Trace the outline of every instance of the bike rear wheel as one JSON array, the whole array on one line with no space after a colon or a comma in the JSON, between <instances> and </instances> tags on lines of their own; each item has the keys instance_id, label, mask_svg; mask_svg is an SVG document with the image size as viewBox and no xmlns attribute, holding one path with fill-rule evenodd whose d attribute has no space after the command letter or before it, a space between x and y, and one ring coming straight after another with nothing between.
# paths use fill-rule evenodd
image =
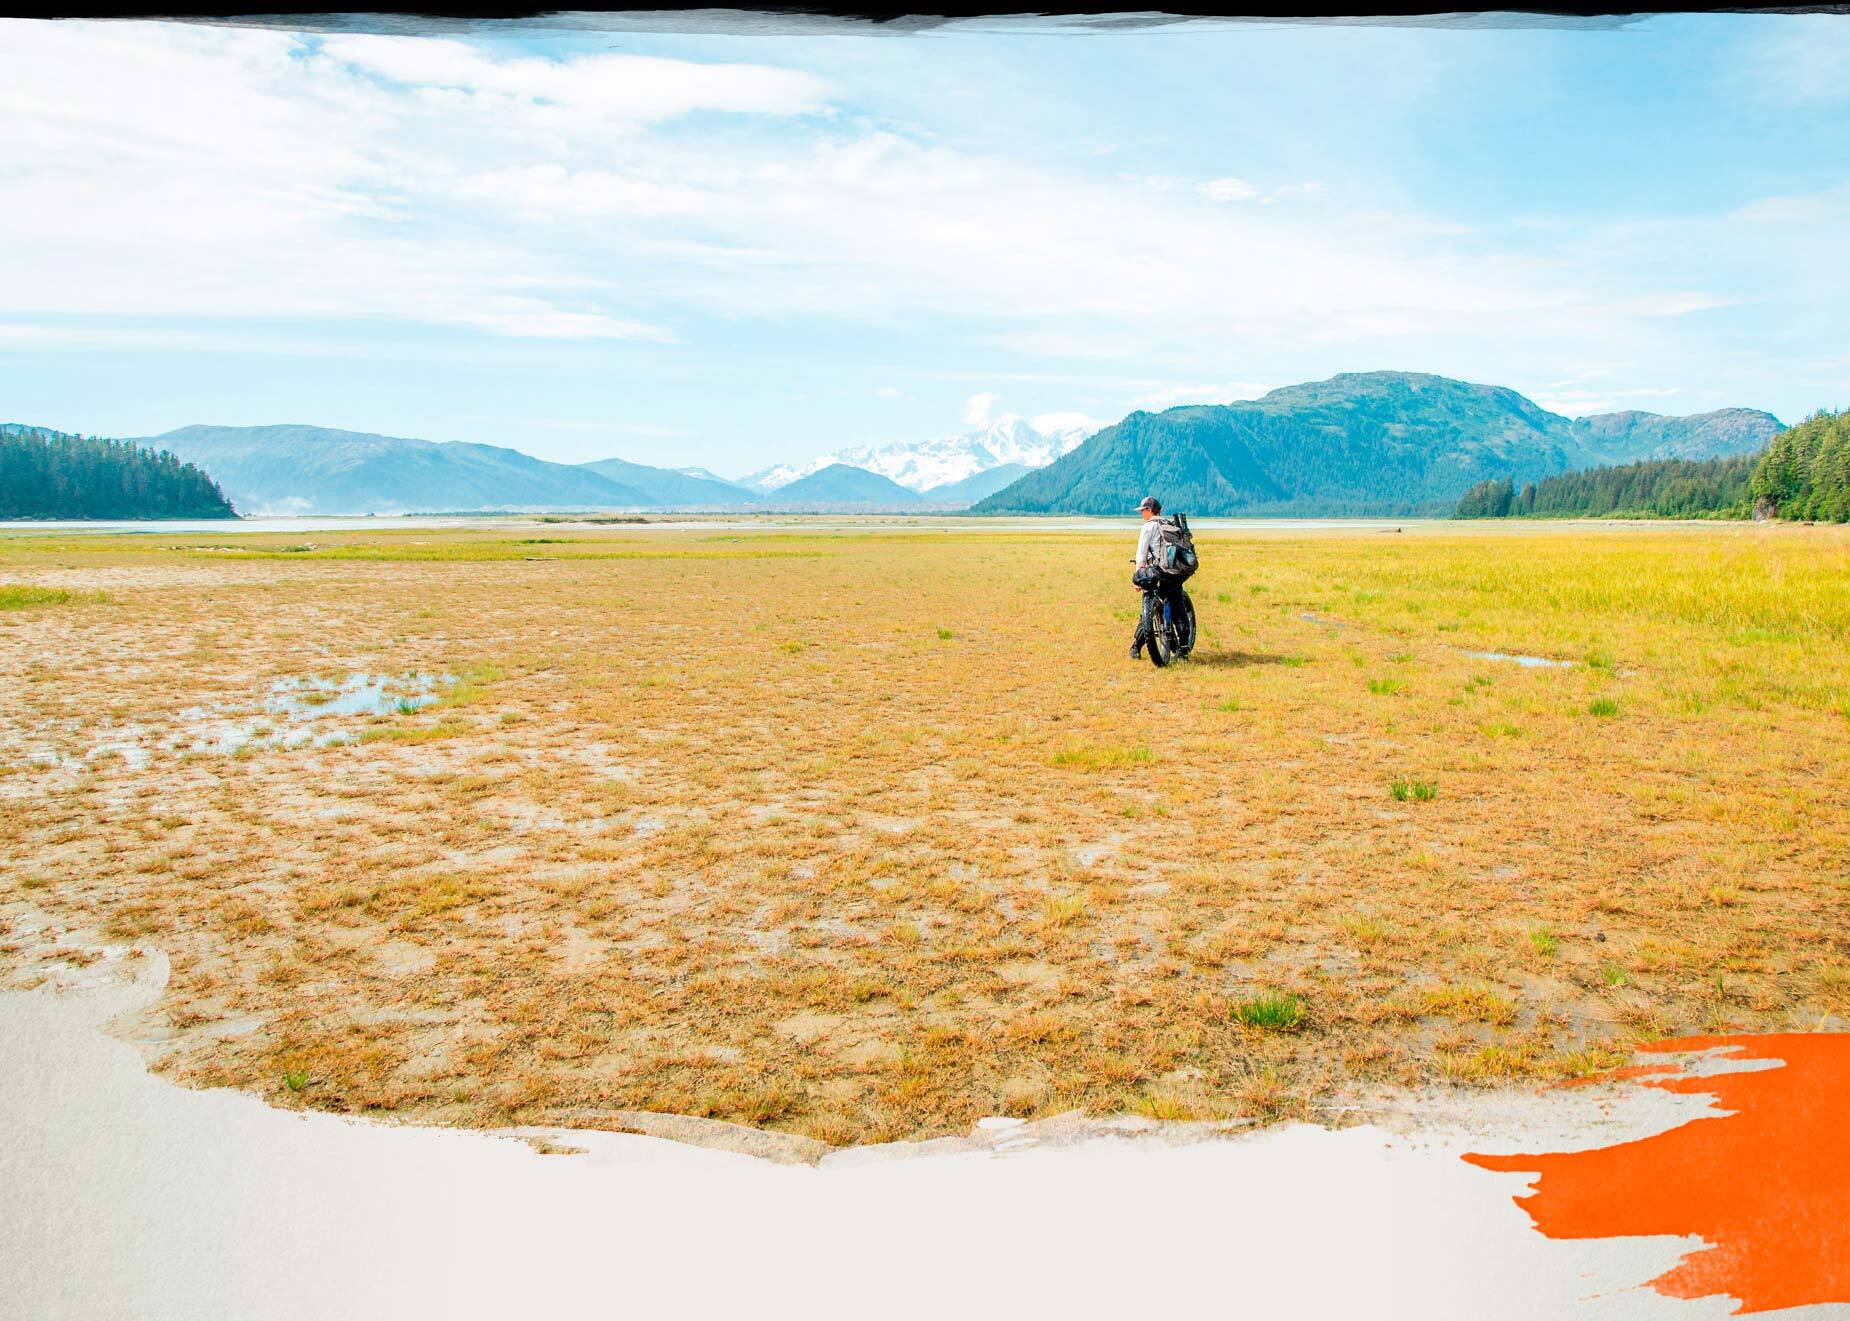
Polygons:
<instances>
[{"instance_id":1,"label":"bike rear wheel","mask_svg":"<svg viewBox=\"0 0 1850 1321\"><path fill-rule=\"evenodd\" d=\"M1191 655L1197 640L1197 625L1192 600L1185 591L1178 590L1172 612L1176 642L1174 653L1176 659L1186 659Z\"/></svg>"}]
</instances>

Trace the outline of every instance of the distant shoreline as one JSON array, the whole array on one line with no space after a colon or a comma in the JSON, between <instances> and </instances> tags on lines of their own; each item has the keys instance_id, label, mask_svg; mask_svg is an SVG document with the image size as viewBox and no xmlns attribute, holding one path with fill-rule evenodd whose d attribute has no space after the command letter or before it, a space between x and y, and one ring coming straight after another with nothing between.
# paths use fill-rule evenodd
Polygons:
<instances>
[{"instance_id":1,"label":"distant shoreline","mask_svg":"<svg viewBox=\"0 0 1850 1321\"><path fill-rule=\"evenodd\" d=\"M565 533L655 534L682 531L762 530L868 532L932 531L973 534L1002 531L1128 534L1136 524L1132 515L993 515L971 518L952 514L756 513L730 515L661 515L638 520L604 521L594 514L582 520L554 514L444 514L241 518L234 520L0 520L0 538L64 535L88 536L215 535L244 537L264 534L387 533L453 529L482 531L544 529ZM1708 519L1546 518L1462 519L1428 516L1402 519L1346 518L1204 517L1190 520L1201 533L1453 533L1463 536L1505 535L1526 530L1541 533L1603 528L1636 532L1703 527L1717 530L1783 527L1788 522Z\"/></svg>"}]
</instances>

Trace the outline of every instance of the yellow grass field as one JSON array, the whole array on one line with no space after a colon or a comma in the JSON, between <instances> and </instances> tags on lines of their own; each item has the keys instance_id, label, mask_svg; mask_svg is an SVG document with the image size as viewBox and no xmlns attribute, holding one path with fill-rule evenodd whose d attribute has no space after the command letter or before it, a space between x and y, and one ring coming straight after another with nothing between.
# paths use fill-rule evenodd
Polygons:
<instances>
[{"instance_id":1,"label":"yellow grass field","mask_svg":"<svg viewBox=\"0 0 1850 1321\"><path fill-rule=\"evenodd\" d=\"M166 951L172 962L157 1067L187 1085L243 1087L279 1104L465 1125L617 1125L636 1110L704 1116L850 1144L962 1132L983 1114L1139 1113L1160 1118L1321 1117L1342 1096L1438 1082L1530 1085L1611 1067L1640 1039L1693 1030L1845 1029L1850 1013L1850 536L1844 529L1695 525L1350 528L1204 532L1197 659L1163 672L1130 660L1132 526L842 521L672 528L552 524L342 533L6 537L0 558L0 983L29 987L52 973L59 930ZM348 716L316 709L354 676L388 676L405 709ZM1481 650L1573 661L1528 668Z\"/></svg>"}]
</instances>

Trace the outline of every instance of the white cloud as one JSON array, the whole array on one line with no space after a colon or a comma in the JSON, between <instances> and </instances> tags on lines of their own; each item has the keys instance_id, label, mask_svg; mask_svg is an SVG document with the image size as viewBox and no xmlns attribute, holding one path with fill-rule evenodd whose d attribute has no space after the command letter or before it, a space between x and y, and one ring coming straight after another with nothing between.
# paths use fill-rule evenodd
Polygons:
<instances>
[{"instance_id":1,"label":"white cloud","mask_svg":"<svg viewBox=\"0 0 1850 1321\"><path fill-rule=\"evenodd\" d=\"M1086 414L1072 411L1061 411L1039 414L1029 420L1029 425L1037 432L1045 436L1067 431L1083 431L1089 434L1100 430L1107 424Z\"/></svg>"},{"instance_id":2,"label":"white cloud","mask_svg":"<svg viewBox=\"0 0 1850 1321\"><path fill-rule=\"evenodd\" d=\"M1687 398L1689 392L1679 388L1638 387L1629 389L1597 390L1540 390L1529 395L1531 400L1546 410L1570 417L1577 417L1639 409L1646 411L1660 411L1669 406L1666 401ZM1701 411L1697 405L1685 405L1689 411Z\"/></svg>"},{"instance_id":3,"label":"white cloud","mask_svg":"<svg viewBox=\"0 0 1850 1321\"><path fill-rule=\"evenodd\" d=\"M1208 200L1218 202L1233 202L1249 200L1260 195L1260 189L1242 179L1229 177L1203 181L1196 186L1197 191Z\"/></svg>"},{"instance_id":4,"label":"white cloud","mask_svg":"<svg viewBox=\"0 0 1850 1321\"><path fill-rule=\"evenodd\" d=\"M276 31L75 22L0 25L0 167L9 189L0 217L0 319L217 317L411 321L535 338L693 339L689 317L906 328L931 315L958 318L971 344L1210 383L1230 368L1266 374L1288 356L1364 365L1416 345L1426 362L1599 354L1640 345L1671 362L1677 321L1767 286L1767 271L1809 253L1809 280L1840 283L1843 199L1770 199L1749 215L1639 227L1590 225L1513 245L1434 216L1248 204L1314 192L1319 184L1262 185L1235 178L1146 180L1146 187L920 140L837 112L819 79L785 69L605 54L499 57L472 43L422 38L304 37ZM1238 397L1245 383L1156 387L1145 402ZM1749 221L1761 227L1759 266L1731 256L1730 239Z\"/></svg>"},{"instance_id":5,"label":"white cloud","mask_svg":"<svg viewBox=\"0 0 1850 1321\"><path fill-rule=\"evenodd\" d=\"M825 105L825 89L819 78L797 71L757 65L711 64L628 54L597 54L560 61L537 57L495 58L464 42L417 37L359 35L327 37L320 43L319 58L340 68L378 76L392 84L419 89L437 103L453 108L454 100L436 94L451 91L481 102L497 114L516 107L562 126L654 123L700 110L785 115L818 111Z\"/></svg>"},{"instance_id":6,"label":"white cloud","mask_svg":"<svg viewBox=\"0 0 1850 1321\"><path fill-rule=\"evenodd\" d=\"M1621 315L1655 318L1678 317L1735 305L1742 300L1697 291L1655 293L1614 301L1610 305L1615 313Z\"/></svg>"},{"instance_id":7,"label":"white cloud","mask_svg":"<svg viewBox=\"0 0 1850 1321\"><path fill-rule=\"evenodd\" d=\"M992 419L992 413L998 397L992 393L985 392L973 395L967 400L962 417L964 424L973 427L986 426Z\"/></svg>"},{"instance_id":8,"label":"white cloud","mask_svg":"<svg viewBox=\"0 0 1850 1321\"><path fill-rule=\"evenodd\" d=\"M665 328L632 321L620 320L597 314L564 311L543 306L524 309L516 307L456 314L452 319L459 324L477 326L508 336L545 339L636 339L667 343L677 342L673 334Z\"/></svg>"},{"instance_id":9,"label":"white cloud","mask_svg":"<svg viewBox=\"0 0 1850 1321\"><path fill-rule=\"evenodd\" d=\"M1244 179L1230 176L1196 180L1168 175L1127 174L1120 177L1125 182L1155 193L1193 193L1211 202L1228 203L1255 201L1262 205L1269 205L1282 199L1312 195L1321 192L1323 184L1313 181L1263 188Z\"/></svg>"},{"instance_id":10,"label":"white cloud","mask_svg":"<svg viewBox=\"0 0 1850 1321\"><path fill-rule=\"evenodd\" d=\"M605 275L532 233L490 222L493 207L510 200L551 213L602 212L616 205L635 215L674 215L700 200L683 184L568 169L548 155L618 154L613 137L697 110L785 116L821 108L823 88L813 76L772 68L613 55L496 60L461 42L369 37L310 38L290 33L161 25L0 23L0 169L10 181L0 232L7 268L0 285L0 313L31 316L211 317L410 320L518 337L673 341L671 330L633 312Z\"/></svg>"},{"instance_id":11,"label":"white cloud","mask_svg":"<svg viewBox=\"0 0 1850 1321\"><path fill-rule=\"evenodd\" d=\"M1731 71L1731 81L1755 99L1789 105L1813 103L1827 104L1850 101L1850 26L1841 15L1823 14L1798 15L1790 14L1772 18L1766 34L1747 46Z\"/></svg>"}]
</instances>

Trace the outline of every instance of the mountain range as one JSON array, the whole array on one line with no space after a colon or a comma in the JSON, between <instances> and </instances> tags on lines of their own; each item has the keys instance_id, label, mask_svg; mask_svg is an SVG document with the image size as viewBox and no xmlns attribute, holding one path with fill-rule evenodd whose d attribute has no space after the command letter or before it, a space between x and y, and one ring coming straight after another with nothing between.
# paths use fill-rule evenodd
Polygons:
<instances>
[{"instance_id":1,"label":"mountain range","mask_svg":"<svg viewBox=\"0 0 1850 1321\"><path fill-rule=\"evenodd\" d=\"M1684 417L1671 417L1635 410L1576 418L1571 425L1574 437L1587 452L1605 462L1674 459L1697 460L1751 452L1765 446L1781 425L1771 414L1747 408L1730 408Z\"/></svg>"},{"instance_id":2,"label":"mountain range","mask_svg":"<svg viewBox=\"0 0 1850 1321\"><path fill-rule=\"evenodd\" d=\"M1169 506L1197 514L1356 516L1449 513L1462 493L1482 480L1530 481L1581 468L1657 459L1699 459L1759 450L1782 428L1771 414L1741 407L1679 418L1633 411L1570 419L1545 410L1513 390L1407 372L1371 372L1286 387L1253 401L1135 413L1096 432L1067 418L1032 423L1010 415L963 434L839 453L729 481L703 469L655 467L614 458L581 464L550 463L502 446L412 439L302 425L245 427L189 426L134 442L195 464L213 477L244 514L349 514L500 509L826 509L1123 514L1146 492L1157 492Z\"/></svg>"},{"instance_id":3,"label":"mountain range","mask_svg":"<svg viewBox=\"0 0 1850 1321\"><path fill-rule=\"evenodd\" d=\"M169 451L214 476L241 514L357 514L484 509L635 508L660 503L640 487L581 466L550 463L508 448L461 442L443 443L302 425L246 427L191 426L135 441L142 446Z\"/></svg>"},{"instance_id":4,"label":"mountain range","mask_svg":"<svg viewBox=\"0 0 1850 1321\"><path fill-rule=\"evenodd\" d=\"M1395 516L1450 513L1462 493L1481 480L1510 478L1519 484L1577 468L1663 457L1708 457L1762 449L1782 425L1767 412L1736 408L1679 418L1632 412L1571 420L1543 409L1513 390L1404 371L1347 374L1272 391L1258 400L1130 414L1065 455L972 505L972 513L1130 513L1143 495L1155 492L1168 507L1200 515L1299 516Z\"/></svg>"},{"instance_id":5,"label":"mountain range","mask_svg":"<svg viewBox=\"0 0 1850 1321\"><path fill-rule=\"evenodd\" d=\"M644 504L689 508L702 507L731 507L752 501L754 493L702 469L663 469L614 458L577 465L578 470L590 472L642 494Z\"/></svg>"},{"instance_id":6,"label":"mountain range","mask_svg":"<svg viewBox=\"0 0 1850 1321\"><path fill-rule=\"evenodd\" d=\"M781 510L846 509L888 509L925 507L930 497L903 487L882 474L836 462L770 491L762 497L765 507Z\"/></svg>"},{"instance_id":7,"label":"mountain range","mask_svg":"<svg viewBox=\"0 0 1850 1321\"><path fill-rule=\"evenodd\" d=\"M1074 449L1098 428L1098 424L1068 415L1043 420L1039 426L1015 415L1005 415L973 431L916 442L902 442L879 448L861 447L837 451L800 464L781 464L742 477L741 484L757 491L773 491L831 466L844 465L877 473L912 491L942 498L947 488L1006 466L1022 471L1042 467Z\"/></svg>"},{"instance_id":8,"label":"mountain range","mask_svg":"<svg viewBox=\"0 0 1850 1321\"><path fill-rule=\"evenodd\" d=\"M857 450L774 469L735 483L701 468L666 469L615 458L580 464L551 463L505 447L459 442L439 442L294 424L248 427L192 426L133 440L136 445L167 451L212 473L241 512L259 515L385 514L421 511L660 508L710 510L766 507L789 510L920 508L942 510L963 508L1079 444L1088 428L1070 425L1041 431L1019 418L1008 417L963 435Z\"/></svg>"}]
</instances>

